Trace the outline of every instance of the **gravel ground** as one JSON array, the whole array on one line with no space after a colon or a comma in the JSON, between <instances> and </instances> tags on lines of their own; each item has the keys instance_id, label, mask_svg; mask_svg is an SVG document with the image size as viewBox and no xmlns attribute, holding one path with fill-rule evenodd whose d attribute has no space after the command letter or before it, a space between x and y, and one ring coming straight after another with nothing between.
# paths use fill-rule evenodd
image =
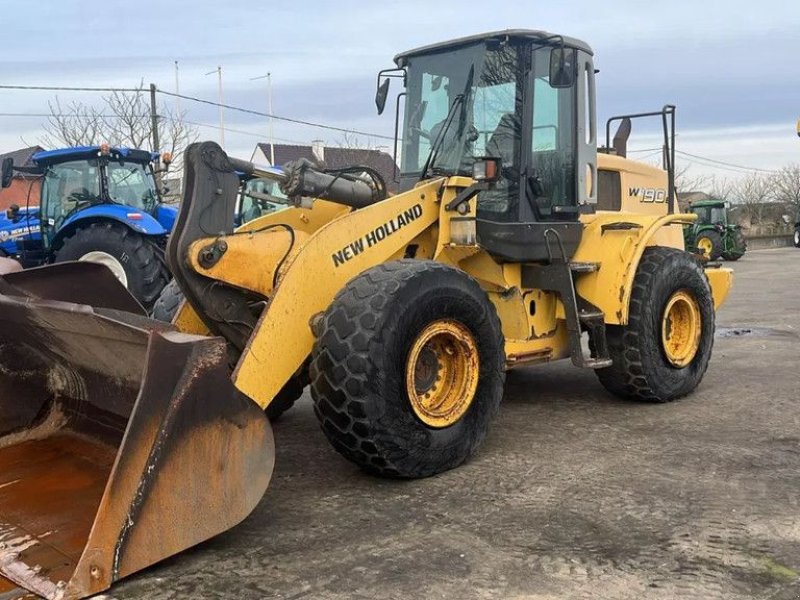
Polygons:
<instances>
[{"instance_id":1,"label":"gravel ground","mask_svg":"<svg viewBox=\"0 0 800 600\"><path fill-rule=\"evenodd\" d=\"M749 253L736 265L735 290L718 315L718 335L710 369L694 395L669 405L642 405L619 401L605 392L591 372L578 370L566 362L514 371L509 375L504 405L488 439L476 457L461 468L433 478L408 482L379 480L363 474L327 446L306 397L276 425L277 465L273 484L254 514L236 529L127 580L112 591L117 600L192 598L442 598L787 599L800 597L800 419L797 408L800 379L800 251L790 248Z\"/></svg>"}]
</instances>

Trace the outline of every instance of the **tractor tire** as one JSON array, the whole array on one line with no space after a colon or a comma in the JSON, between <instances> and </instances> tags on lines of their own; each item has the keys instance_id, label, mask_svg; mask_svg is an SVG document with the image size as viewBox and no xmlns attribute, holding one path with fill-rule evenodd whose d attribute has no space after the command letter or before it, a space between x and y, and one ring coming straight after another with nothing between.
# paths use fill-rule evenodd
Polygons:
<instances>
[{"instance_id":1,"label":"tractor tire","mask_svg":"<svg viewBox=\"0 0 800 600\"><path fill-rule=\"evenodd\" d=\"M55 254L55 262L74 261L84 261L99 262L108 266L146 310L150 310L169 279L169 273L155 245L145 237L122 225L106 221L92 223L75 231L71 236L66 238Z\"/></svg>"},{"instance_id":2,"label":"tractor tire","mask_svg":"<svg viewBox=\"0 0 800 600\"><path fill-rule=\"evenodd\" d=\"M698 252L709 260L718 260L722 254L723 246L721 236L717 231L711 229L702 231L696 236L694 245L698 250Z\"/></svg>"},{"instance_id":3,"label":"tractor tire","mask_svg":"<svg viewBox=\"0 0 800 600\"><path fill-rule=\"evenodd\" d=\"M733 233L729 234L732 236L733 246L732 251L724 251L722 254L722 258L727 261L737 261L745 254L747 246L745 237L740 230L736 229Z\"/></svg>"},{"instance_id":4,"label":"tractor tire","mask_svg":"<svg viewBox=\"0 0 800 600\"><path fill-rule=\"evenodd\" d=\"M152 318L164 322L171 323L174 317L185 298L176 280L172 279L162 290L159 296L153 305L151 313Z\"/></svg>"},{"instance_id":5,"label":"tractor tire","mask_svg":"<svg viewBox=\"0 0 800 600\"><path fill-rule=\"evenodd\" d=\"M626 399L650 402L667 402L675 400L692 392L704 377L712 353L715 325L715 313L710 285L700 262L689 254L672 248L653 247L646 249L636 271L630 303L628 324L624 326L607 325L607 338L613 366L595 371L603 386L614 395Z\"/></svg>"},{"instance_id":6,"label":"tractor tire","mask_svg":"<svg viewBox=\"0 0 800 600\"><path fill-rule=\"evenodd\" d=\"M310 371L315 412L325 435L339 453L370 473L390 477L413 478L426 477L454 468L473 455L485 437L501 402L505 377L504 339L496 310L478 283L462 271L428 260L405 259L373 267L350 281L336 296L316 329L319 335L312 352Z\"/></svg>"},{"instance_id":7,"label":"tractor tire","mask_svg":"<svg viewBox=\"0 0 800 600\"><path fill-rule=\"evenodd\" d=\"M304 388L309 384L307 368L305 364L300 372L292 377L283 387L265 410L267 417L273 422L277 421L285 412L289 410L302 395ZM176 280L172 279L164 288L153 306L151 317L170 324L185 298Z\"/></svg>"},{"instance_id":8,"label":"tractor tire","mask_svg":"<svg viewBox=\"0 0 800 600\"><path fill-rule=\"evenodd\" d=\"M793 236L793 243L795 247L800 248L800 226L796 227Z\"/></svg>"}]
</instances>

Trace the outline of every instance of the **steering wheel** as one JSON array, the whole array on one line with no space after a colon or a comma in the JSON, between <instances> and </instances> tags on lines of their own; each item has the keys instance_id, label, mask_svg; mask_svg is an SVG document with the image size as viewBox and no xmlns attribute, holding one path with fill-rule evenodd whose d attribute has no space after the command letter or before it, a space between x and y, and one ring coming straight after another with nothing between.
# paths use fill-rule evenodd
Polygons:
<instances>
[{"instance_id":1,"label":"steering wheel","mask_svg":"<svg viewBox=\"0 0 800 600\"><path fill-rule=\"evenodd\" d=\"M70 193L65 200L75 202L75 206L66 213L63 218L65 220L78 211L94 204L97 202L96 196L90 192L87 188L83 188Z\"/></svg>"}]
</instances>

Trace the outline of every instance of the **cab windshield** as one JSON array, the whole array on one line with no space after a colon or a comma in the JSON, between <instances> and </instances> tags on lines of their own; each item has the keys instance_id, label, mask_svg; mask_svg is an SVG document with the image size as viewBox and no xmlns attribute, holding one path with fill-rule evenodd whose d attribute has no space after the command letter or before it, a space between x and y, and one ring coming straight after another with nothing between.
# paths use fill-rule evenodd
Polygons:
<instances>
[{"instance_id":1,"label":"cab windshield","mask_svg":"<svg viewBox=\"0 0 800 600\"><path fill-rule=\"evenodd\" d=\"M519 64L516 47L508 44L491 49L482 43L455 50L409 58L405 129L403 137L402 174L421 176L434 144L440 138L435 152L428 166L429 172L443 175L470 174L475 158L490 155L510 160L520 133L521 96L518 92Z\"/></svg>"},{"instance_id":2,"label":"cab windshield","mask_svg":"<svg viewBox=\"0 0 800 600\"><path fill-rule=\"evenodd\" d=\"M124 162L119 162L111 160L106 167L106 174L109 198L114 202L145 211L152 209L157 200L157 193L154 180L148 165L142 163Z\"/></svg>"}]
</instances>

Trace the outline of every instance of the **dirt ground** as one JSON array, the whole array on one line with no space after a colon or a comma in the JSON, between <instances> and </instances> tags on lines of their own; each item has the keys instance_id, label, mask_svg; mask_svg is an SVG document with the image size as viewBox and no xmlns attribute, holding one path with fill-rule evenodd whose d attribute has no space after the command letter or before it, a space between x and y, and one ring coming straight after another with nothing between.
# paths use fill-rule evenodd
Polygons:
<instances>
[{"instance_id":1,"label":"dirt ground","mask_svg":"<svg viewBox=\"0 0 800 600\"><path fill-rule=\"evenodd\" d=\"M800 598L800 360L800 250L787 248L749 253L736 265L735 289L718 316L718 335L711 365L701 387L689 398L667 405L630 404L609 396L590 373L562 363L511 372L504 404L487 442L468 465L434 478L408 482L379 480L364 474L333 451L322 436L307 397L276 425L277 465L272 485L255 513L238 528L124 582L112 591L116 599L231 598L318 598L341 599L392 598L578 598L652 599L672 598Z\"/></svg>"}]
</instances>

